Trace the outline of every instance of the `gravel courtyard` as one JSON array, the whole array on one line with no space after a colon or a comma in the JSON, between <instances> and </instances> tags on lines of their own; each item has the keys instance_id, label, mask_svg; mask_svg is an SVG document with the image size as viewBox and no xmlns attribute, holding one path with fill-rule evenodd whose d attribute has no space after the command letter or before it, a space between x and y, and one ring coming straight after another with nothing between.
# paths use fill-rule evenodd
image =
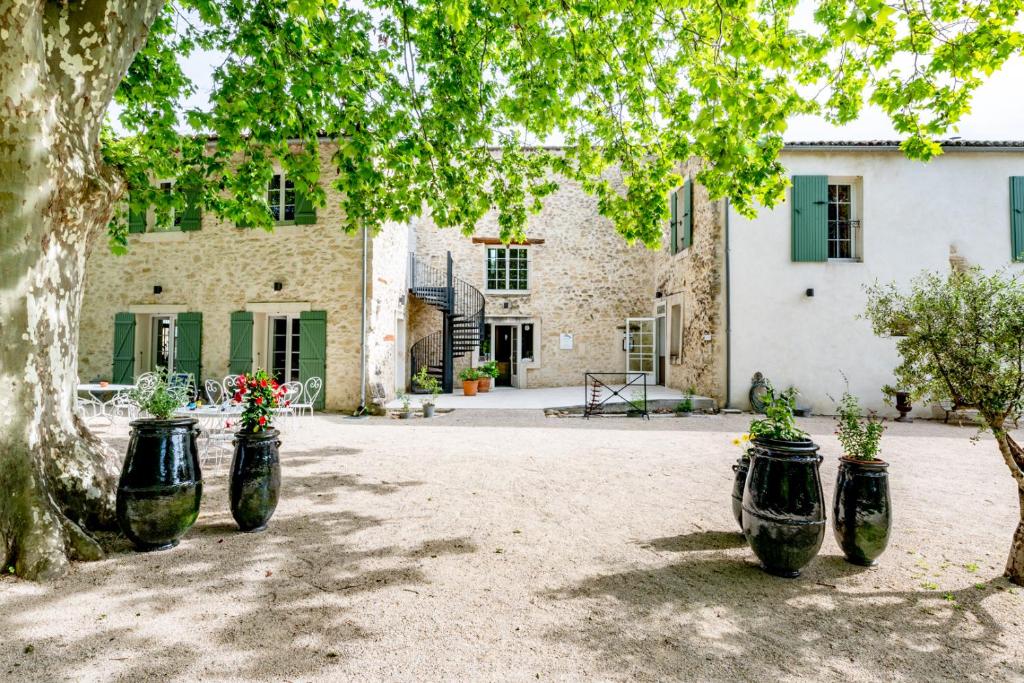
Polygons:
<instances>
[{"instance_id":1,"label":"gravel courtyard","mask_svg":"<svg viewBox=\"0 0 1024 683\"><path fill-rule=\"evenodd\" d=\"M876 569L847 565L830 532L819 556L799 580L772 578L758 569L730 514L732 438L745 430L749 415L650 420L547 418L537 411L459 411L426 422L317 416L284 437L282 501L266 533L237 534L228 510L224 473L208 473L201 518L176 550L138 555L121 546L102 562L76 565L70 576L47 586L0 578L0 676L9 681L176 680L717 680L1024 680L1024 591L1000 578L1017 515L1015 488L990 438L971 443L975 429L923 422L889 425L882 454L890 463L895 522L892 544ZM830 418L799 420L822 447L824 492L831 501L838 451ZM104 433L123 452L124 428Z\"/></svg>"}]
</instances>

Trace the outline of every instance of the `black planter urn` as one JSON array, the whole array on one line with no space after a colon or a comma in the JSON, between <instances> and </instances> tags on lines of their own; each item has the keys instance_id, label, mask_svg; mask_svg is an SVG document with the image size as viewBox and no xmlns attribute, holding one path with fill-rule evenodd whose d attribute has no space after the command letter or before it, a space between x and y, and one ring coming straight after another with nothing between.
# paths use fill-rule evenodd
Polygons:
<instances>
[{"instance_id":1,"label":"black planter urn","mask_svg":"<svg viewBox=\"0 0 1024 683\"><path fill-rule=\"evenodd\" d=\"M140 551L160 550L173 547L195 522L198 516L202 494L202 479L196 443L196 421L193 417L162 420L144 419L132 421L130 439L117 490L116 513L121 530Z\"/></svg>"},{"instance_id":2,"label":"black planter urn","mask_svg":"<svg viewBox=\"0 0 1024 683\"><path fill-rule=\"evenodd\" d=\"M833 510L833 527L836 540L850 563L870 567L887 547L892 521L887 469L889 464L878 460L867 461L844 458L840 459L836 483Z\"/></svg>"},{"instance_id":3,"label":"black planter urn","mask_svg":"<svg viewBox=\"0 0 1024 683\"><path fill-rule=\"evenodd\" d=\"M278 430L271 430L255 433L238 432L234 441L235 448L230 471L229 492L231 514L243 532L256 532L265 529L277 506L281 482L278 450L280 443Z\"/></svg>"},{"instance_id":4,"label":"black planter urn","mask_svg":"<svg viewBox=\"0 0 1024 683\"><path fill-rule=\"evenodd\" d=\"M749 544L767 572L789 578L799 576L800 571L816 556L824 539L826 522L825 505L819 473L820 458L818 446L811 441L782 441L756 438L752 443L754 452L745 485L742 506L742 528Z\"/></svg>"},{"instance_id":5,"label":"black planter urn","mask_svg":"<svg viewBox=\"0 0 1024 683\"><path fill-rule=\"evenodd\" d=\"M742 515L742 503L745 485L750 465L750 460L749 456L745 455L738 459L732 467L735 474L732 496L732 510L737 523L742 531L743 528Z\"/></svg>"}]
</instances>

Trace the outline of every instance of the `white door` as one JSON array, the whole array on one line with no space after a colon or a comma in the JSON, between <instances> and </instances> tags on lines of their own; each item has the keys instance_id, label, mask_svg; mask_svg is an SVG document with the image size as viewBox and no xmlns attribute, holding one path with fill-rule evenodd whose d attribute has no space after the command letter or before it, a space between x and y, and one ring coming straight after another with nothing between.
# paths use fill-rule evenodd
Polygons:
<instances>
[{"instance_id":1,"label":"white door","mask_svg":"<svg viewBox=\"0 0 1024 683\"><path fill-rule=\"evenodd\" d=\"M654 378L656 365L655 318L627 318L626 323L626 370L629 375L627 381L638 373L644 373Z\"/></svg>"},{"instance_id":2,"label":"white door","mask_svg":"<svg viewBox=\"0 0 1024 683\"><path fill-rule=\"evenodd\" d=\"M510 327L511 335L511 349L510 370L512 387L519 388L519 370L520 364L519 333L519 325L514 325Z\"/></svg>"}]
</instances>

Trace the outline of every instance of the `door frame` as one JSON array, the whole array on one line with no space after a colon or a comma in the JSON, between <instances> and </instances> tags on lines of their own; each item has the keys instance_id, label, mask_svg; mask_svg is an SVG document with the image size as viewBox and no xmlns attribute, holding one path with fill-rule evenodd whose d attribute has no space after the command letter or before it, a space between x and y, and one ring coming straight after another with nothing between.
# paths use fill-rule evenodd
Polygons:
<instances>
[{"instance_id":1,"label":"door frame","mask_svg":"<svg viewBox=\"0 0 1024 683\"><path fill-rule=\"evenodd\" d=\"M646 374L649 378L656 377L656 366L657 362L656 347L656 317L628 317L625 322L625 344L626 348L625 361L625 370L627 375ZM651 370L647 371L641 370L632 370L630 361L633 353L633 343L631 329L631 323L647 324L650 326L651 344L650 343Z\"/></svg>"}]
</instances>

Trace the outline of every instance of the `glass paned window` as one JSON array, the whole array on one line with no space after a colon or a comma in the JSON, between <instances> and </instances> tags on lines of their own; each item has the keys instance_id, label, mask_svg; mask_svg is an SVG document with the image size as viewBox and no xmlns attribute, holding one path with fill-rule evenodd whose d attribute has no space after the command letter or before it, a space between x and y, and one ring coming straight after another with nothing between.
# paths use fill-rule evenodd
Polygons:
<instances>
[{"instance_id":1,"label":"glass paned window","mask_svg":"<svg viewBox=\"0 0 1024 683\"><path fill-rule=\"evenodd\" d=\"M529 289L529 258L527 248L518 247L489 247L487 251L487 281L486 286L487 290L506 291L525 291Z\"/></svg>"},{"instance_id":2,"label":"glass paned window","mask_svg":"<svg viewBox=\"0 0 1024 683\"><path fill-rule=\"evenodd\" d=\"M853 213L853 195L852 186L848 184L829 184L828 189L828 259L852 259L856 257L855 246L855 232L856 224Z\"/></svg>"},{"instance_id":3,"label":"glass paned window","mask_svg":"<svg viewBox=\"0 0 1024 683\"><path fill-rule=\"evenodd\" d=\"M180 229L181 221L181 215L171 207L170 212L170 223L173 228L177 230ZM160 182L160 190L166 195L170 195L173 190L173 183L169 181Z\"/></svg>"},{"instance_id":4,"label":"glass paned window","mask_svg":"<svg viewBox=\"0 0 1024 683\"><path fill-rule=\"evenodd\" d=\"M293 181L286 178L282 179L282 174L274 174L268 184L267 199L269 208L275 221L280 222L294 221L295 217L296 194Z\"/></svg>"},{"instance_id":5,"label":"glass paned window","mask_svg":"<svg viewBox=\"0 0 1024 683\"><path fill-rule=\"evenodd\" d=\"M299 380L300 330L300 318L281 316L270 318L270 340L271 374L280 383Z\"/></svg>"},{"instance_id":6,"label":"glass paned window","mask_svg":"<svg viewBox=\"0 0 1024 683\"><path fill-rule=\"evenodd\" d=\"M527 323L522 325L521 342L521 356L524 361L530 361L534 359L534 328L533 324Z\"/></svg>"}]
</instances>

